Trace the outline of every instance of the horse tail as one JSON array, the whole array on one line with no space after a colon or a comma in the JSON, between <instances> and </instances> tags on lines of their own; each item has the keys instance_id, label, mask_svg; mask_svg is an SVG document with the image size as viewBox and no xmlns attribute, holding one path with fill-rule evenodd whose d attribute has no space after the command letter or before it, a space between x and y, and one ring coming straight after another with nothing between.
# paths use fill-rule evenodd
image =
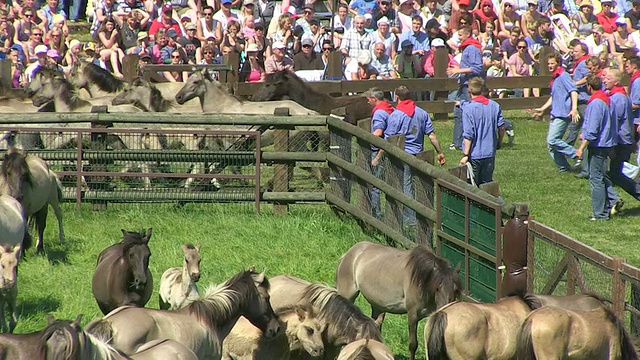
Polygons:
<instances>
[{"instance_id":1,"label":"horse tail","mask_svg":"<svg viewBox=\"0 0 640 360\"><path fill-rule=\"evenodd\" d=\"M100 339L106 343L111 343L113 336L113 329L111 323L103 318L91 322L86 326L85 331L93 335L97 338Z\"/></svg>"},{"instance_id":2,"label":"horse tail","mask_svg":"<svg viewBox=\"0 0 640 360\"><path fill-rule=\"evenodd\" d=\"M58 203L62 202L63 198L63 191L62 184L60 180L54 172L53 176L56 182L56 186L58 201Z\"/></svg>"},{"instance_id":3,"label":"horse tail","mask_svg":"<svg viewBox=\"0 0 640 360\"><path fill-rule=\"evenodd\" d=\"M621 355L621 360L638 360L638 355L631 338L626 330L623 322L609 309L605 307L601 307L605 312L607 318L613 325L617 329L618 333Z\"/></svg>"},{"instance_id":4,"label":"horse tail","mask_svg":"<svg viewBox=\"0 0 640 360\"><path fill-rule=\"evenodd\" d=\"M29 230L28 226L25 226L23 239L22 242L22 250L23 256L27 250L32 247L33 243L33 240Z\"/></svg>"},{"instance_id":5,"label":"horse tail","mask_svg":"<svg viewBox=\"0 0 640 360\"><path fill-rule=\"evenodd\" d=\"M427 360L447 360L449 359L446 348L445 339L445 334L447 326L447 313L443 311L438 311L429 316L425 326L425 333L428 333L428 337L425 341L427 356Z\"/></svg>"},{"instance_id":6,"label":"horse tail","mask_svg":"<svg viewBox=\"0 0 640 360\"><path fill-rule=\"evenodd\" d=\"M532 322L529 316L523 324L519 333L517 339L516 360L534 360L536 359L533 346L531 331Z\"/></svg>"}]
</instances>

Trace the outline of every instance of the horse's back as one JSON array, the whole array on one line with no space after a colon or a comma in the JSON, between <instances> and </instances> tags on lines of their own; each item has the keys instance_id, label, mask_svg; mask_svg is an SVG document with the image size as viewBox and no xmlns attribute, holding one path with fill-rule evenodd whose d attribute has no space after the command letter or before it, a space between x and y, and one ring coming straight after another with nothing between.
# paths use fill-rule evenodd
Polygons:
<instances>
[{"instance_id":1,"label":"horse's back","mask_svg":"<svg viewBox=\"0 0 640 360\"><path fill-rule=\"evenodd\" d=\"M0 334L0 360L32 360L41 358L43 355L40 345L40 332L34 332L34 333L18 335L19 334Z\"/></svg>"},{"instance_id":2,"label":"horse's back","mask_svg":"<svg viewBox=\"0 0 640 360\"><path fill-rule=\"evenodd\" d=\"M15 199L8 195L0 195L0 245L13 246L22 243L25 235L26 228L26 221L23 212L23 206Z\"/></svg>"},{"instance_id":3,"label":"horse's back","mask_svg":"<svg viewBox=\"0 0 640 360\"><path fill-rule=\"evenodd\" d=\"M50 202L53 196L57 197L58 193L57 184L57 178L53 172L51 172L46 162L37 156L27 155L26 160L28 166L32 185L25 187L23 201L26 215L28 216L35 213L40 210Z\"/></svg>"},{"instance_id":4,"label":"horse's back","mask_svg":"<svg viewBox=\"0 0 640 360\"><path fill-rule=\"evenodd\" d=\"M377 360L394 360L394 355L391 349L383 343L372 339L361 339L352 342L344 346L340 352L336 360L347 360L358 359L360 358L355 356L366 348L370 356L362 357L362 359Z\"/></svg>"},{"instance_id":5,"label":"horse's back","mask_svg":"<svg viewBox=\"0 0 640 360\"><path fill-rule=\"evenodd\" d=\"M279 275L269 278L270 289L269 287L270 302L273 309L277 312L282 309L295 305L299 302L305 289L311 282L289 275Z\"/></svg>"},{"instance_id":6,"label":"horse's back","mask_svg":"<svg viewBox=\"0 0 640 360\"><path fill-rule=\"evenodd\" d=\"M253 356L258 350L260 344L260 340L262 336L262 332L252 324L244 317L240 317L232 329L223 342L223 358L229 357L230 358L253 358ZM276 341L274 339L269 341Z\"/></svg>"},{"instance_id":7,"label":"horse's back","mask_svg":"<svg viewBox=\"0 0 640 360\"><path fill-rule=\"evenodd\" d=\"M586 294L579 294L563 296L547 295L533 294L535 295L529 295L539 300L542 306L554 306L568 310L579 311L587 311L595 309L605 305L604 303L604 299L600 298L596 295Z\"/></svg>"},{"instance_id":8,"label":"horse's back","mask_svg":"<svg viewBox=\"0 0 640 360\"><path fill-rule=\"evenodd\" d=\"M198 360L198 358L194 352L184 345L174 340L168 339L164 339L160 340L153 340L141 346L135 354L131 356L131 360Z\"/></svg>"}]
</instances>

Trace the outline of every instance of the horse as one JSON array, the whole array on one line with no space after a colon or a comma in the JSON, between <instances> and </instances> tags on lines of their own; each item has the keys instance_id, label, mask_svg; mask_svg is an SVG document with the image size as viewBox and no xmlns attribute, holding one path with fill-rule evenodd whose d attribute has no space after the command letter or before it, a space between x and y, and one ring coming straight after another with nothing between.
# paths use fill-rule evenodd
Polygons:
<instances>
[{"instance_id":1,"label":"horse","mask_svg":"<svg viewBox=\"0 0 640 360\"><path fill-rule=\"evenodd\" d=\"M2 194L2 187L0 186L0 237L2 244L0 245L9 246L21 245L21 248L24 249L31 246L31 238L27 229L27 223L22 204L12 196L6 194ZM2 181L0 180L0 185Z\"/></svg>"},{"instance_id":2,"label":"horse","mask_svg":"<svg viewBox=\"0 0 640 360\"><path fill-rule=\"evenodd\" d=\"M336 360L394 360L394 355L391 349L383 343L375 340L367 339L359 339L344 346Z\"/></svg>"},{"instance_id":3,"label":"horse","mask_svg":"<svg viewBox=\"0 0 640 360\"><path fill-rule=\"evenodd\" d=\"M48 322L46 327L42 330L26 334L0 334L0 360L22 360L47 359L46 354L47 343L48 339L59 331L56 330L67 326L78 327L81 317L80 315L73 323L68 320L56 320L50 314L47 317Z\"/></svg>"},{"instance_id":4,"label":"horse","mask_svg":"<svg viewBox=\"0 0 640 360\"><path fill-rule=\"evenodd\" d=\"M123 80L117 78L110 72L92 63L84 61L76 61L71 68L69 75L69 81L79 89L85 89L89 95L92 98L99 94L113 94L123 90L125 84Z\"/></svg>"},{"instance_id":5,"label":"horse","mask_svg":"<svg viewBox=\"0 0 640 360\"><path fill-rule=\"evenodd\" d=\"M3 333L7 332L11 333L15 328L17 322L16 309L16 304L18 288L17 285L17 267L20 255L21 248L21 244L17 244L9 247L0 244L0 323ZM9 312L9 325L8 327L5 318L5 305Z\"/></svg>"},{"instance_id":6,"label":"horse","mask_svg":"<svg viewBox=\"0 0 640 360\"><path fill-rule=\"evenodd\" d=\"M40 253L44 252L44 243L43 238L49 206L51 204L58 222L59 240L63 245L65 237L62 219L62 212L60 205L62 198L62 186L56 174L50 170L46 162L35 155L29 155L18 149L10 148L4 157L0 179L0 194L5 187L9 194L18 200L22 206L25 218L33 218L38 234L37 249ZM27 240L23 247L25 251L30 247L31 243L28 232L21 238Z\"/></svg>"},{"instance_id":7,"label":"horse","mask_svg":"<svg viewBox=\"0 0 640 360\"><path fill-rule=\"evenodd\" d=\"M535 359L542 360L561 359L584 360L596 359L619 360L637 360L638 356L632 341L623 324L609 309L603 306L589 311L578 311L568 310L553 306L547 306L531 312L522 325L517 341L517 360L524 360Z\"/></svg>"},{"instance_id":8,"label":"horse","mask_svg":"<svg viewBox=\"0 0 640 360\"><path fill-rule=\"evenodd\" d=\"M165 310L178 310L199 298L197 283L200 278L200 256L199 252L201 245L199 244L194 247L192 244L180 245L184 255L184 262L182 268L169 268L162 274L159 292L159 308Z\"/></svg>"},{"instance_id":9,"label":"horse","mask_svg":"<svg viewBox=\"0 0 640 360\"><path fill-rule=\"evenodd\" d=\"M349 121L355 125L359 120L371 117L372 108L369 104L367 98L362 96L351 96L333 97L325 93L318 92L312 88L294 73L286 70L285 70L266 75L265 83L251 98L252 101L264 101L279 100L284 98L288 98L305 107L316 111L320 114L329 115L334 108L346 107L346 112L349 116Z\"/></svg>"},{"instance_id":10,"label":"horse","mask_svg":"<svg viewBox=\"0 0 640 360\"><path fill-rule=\"evenodd\" d=\"M152 230L150 227L146 232L142 230L138 232L129 232L123 229L123 241L108 247L102 251L98 257L97 263L92 282L92 291L100 309L105 315L120 306L129 305L144 307L150 298L153 288L153 281L151 273L148 268L151 253L148 244L152 234Z\"/></svg>"},{"instance_id":11,"label":"horse","mask_svg":"<svg viewBox=\"0 0 640 360\"><path fill-rule=\"evenodd\" d=\"M258 274L252 269L241 272L217 287L209 287L200 299L177 311L159 310L127 306L116 309L103 318L93 322L87 326L87 331L102 338L111 339L109 344L129 355L134 354L143 343L158 339L172 339L188 347L201 359L221 359L223 339L227 336L240 316L246 317L250 322L261 330L266 338L273 338L279 333L279 322L269 302L269 284L264 272Z\"/></svg>"},{"instance_id":12,"label":"horse","mask_svg":"<svg viewBox=\"0 0 640 360\"><path fill-rule=\"evenodd\" d=\"M184 112L184 108L177 109L172 101L165 99L159 89L152 83L147 81L142 78L136 78L129 84L125 86L119 94L113 98L112 103L114 105L120 105L129 104L134 105L146 112Z\"/></svg>"},{"instance_id":13,"label":"horse","mask_svg":"<svg viewBox=\"0 0 640 360\"><path fill-rule=\"evenodd\" d=\"M516 356L517 337L522 324L531 311L542 307L548 304L555 304L567 308L578 310L589 310L602 307L601 299L590 294L563 296L557 296L530 294L523 294L518 296L505 297L494 303L483 304L479 303L455 302L439 309L428 318L424 331L424 340L426 348L427 360L441 359L445 358L453 360L474 359L512 359Z\"/></svg>"},{"instance_id":14,"label":"horse","mask_svg":"<svg viewBox=\"0 0 640 360\"><path fill-rule=\"evenodd\" d=\"M316 316L316 310L309 304L299 304L276 312L280 322L280 330L285 332L273 339L267 339L262 336L262 332L243 317L240 318L223 342L223 360L239 359L266 359L271 358L285 360L292 358L297 358L298 353L306 353L314 357L322 356L324 352L324 346L322 338L322 333L326 325L320 322Z\"/></svg>"},{"instance_id":15,"label":"horse","mask_svg":"<svg viewBox=\"0 0 640 360\"><path fill-rule=\"evenodd\" d=\"M363 314L361 310L354 304L338 294L337 290L322 284L312 283L289 275L280 275L271 279L271 302L277 311L301 303L309 303L318 309L318 319L326 325L323 335L323 340L325 347L325 359L335 359L342 346L359 339L368 338L382 342L382 337L379 328L381 317L375 320Z\"/></svg>"},{"instance_id":16,"label":"horse","mask_svg":"<svg viewBox=\"0 0 640 360\"><path fill-rule=\"evenodd\" d=\"M418 246L410 250L402 250L365 241L352 246L341 258L336 271L336 288L338 293L351 301L355 301L359 293L372 305L372 318L376 318L382 313L387 312L397 314L408 314L410 360L414 360L418 344L417 339L417 326L419 321L437 309L453 301L461 295L462 287L458 269L452 268L446 260L439 257L423 246Z\"/></svg>"}]
</instances>

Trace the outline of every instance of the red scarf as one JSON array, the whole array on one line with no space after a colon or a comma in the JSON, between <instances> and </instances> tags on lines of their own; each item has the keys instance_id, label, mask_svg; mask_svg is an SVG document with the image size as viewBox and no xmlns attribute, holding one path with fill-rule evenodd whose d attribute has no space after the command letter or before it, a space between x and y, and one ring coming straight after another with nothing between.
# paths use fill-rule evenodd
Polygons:
<instances>
[{"instance_id":1,"label":"red scarf","mask_svg":"<svg viewBox=\"0 0 640 360\"><path fill-rule=\"evenodd\" d=\"M584 55L575 61L573 65L573 71L575 72L576 67L582 62L588 59L589 57L588 55Z\"/></svg>"},{"instance_id":2,"label":"red scarf","mask_svg":"<svg viewBox=\"0 0 640 360\"><path fill-rule=\"evenodd\" d=\"M614 95L612 94L620 93L626 95L627 95L625 88L621 85L617 84L618 85L614 85L609 91L609 96Z\"/></svg>"},{"instance_id":3,"label":"red scarf","mask_svg":"<svg viewBox=\"0 0 640 360\"><path fill-rule=\"evenodd\" d=\"M492 1L488 1L486 0L481 2L480 8L477 9L472 12L473 16L474 15L479 19L481 23L486 23L489 21L493 21L497 19L498 17L494 10ZM485 4L490 5L490 10L489 14L487 14L483 11L484 7Z\"/></svg>"},{"instance_id":4,"label":"red scarf","mask_svg":"<svg viewBox=\"0 0 640 360\"><path fill-rule=\"evenodd\" d=\"M472 98L471 97L471 101L482 103L484 105L488 105L489 101L489 99L482 95L479 95Z\"/></svg>"},{"instance_id":5,"label":"red scarf","mask_svg":"<svg viewBox=\"0 0 640 360\"><path fill-rule=\"evenodd\" d=\"M552 74L552 79L549 86L551 88L553 84L555 79L561 75L565 71L563 67L559 66L554 70L554 71Z\"/></svg>"},{"instance_id":6,"label":"red scarf","mask_svg":"<svg viewBox=\"0 0 640 360\"><path fill-rule=\"evenodd\" d=\"M397 109L398 110L404 113L410 117L414 116L416 106L413 100L408 99L408 100L399 101L396 107Z\"/></svg>"},{"instance_id":7,"label":"red scarf","mask_svg":"<svg viewBox=\"0 0 640 360\"><path fill-rule=\"evenodd\" d=\"M479 49L480 50L482 50L482 45L475 39L471 37L469 37L469 38L460 44L459 49L464 50L468 45L472 45Z\"/></svg>"},{"instance_id":8,"label":"red scarf","mask_svg":"<svg viewBox=\"0 0 640 360\"><path fill-rule=\"evenodd\" d=\"M372 111L372 115L378 110L383 110L389 114L391 114L392 113L394 109L392 105L386 101L381 101L376 104Z\"/></svg>"},{"instance_id":9,"label":"red scarf","mask_svg":"<svg viewBox=\"0 0 640 360\"><path fill-rule=\"evenodd\" d=\"M636 79L640 78L640 69L638 70L637 70L632 74L630 82L630 87Z\"/></svg>"},{"instance_id":10,"label":"red scarf","mask_svg":"<svg viewBox=\"0 0 640 360\"><path fill-rule=\"evenodd\" d=\"M609 98L605 92L601 90L596 90L598 91L593 92L589 100L588 99L588 104L597 99L599 99L603 101L608 105L610 104L610 102Z\"/></svg>"}]
</instances>

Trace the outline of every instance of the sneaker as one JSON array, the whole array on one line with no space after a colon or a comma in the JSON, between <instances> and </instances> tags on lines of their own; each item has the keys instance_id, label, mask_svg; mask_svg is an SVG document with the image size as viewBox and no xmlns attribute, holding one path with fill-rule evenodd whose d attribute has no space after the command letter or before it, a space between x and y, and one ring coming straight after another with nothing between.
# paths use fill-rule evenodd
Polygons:
<instances>
[{"instance_id":1,"label":"sneaker","mask_svg":"<svg viewBox=\"0 0 640 360\"><path fill-rule=\"evenodd\" d=\"M622 199L618 199L610 210L610 215L613 216L620 212L620 211L624 205L624 200Z\"/></svg>"},{"instance_id":2,"label":"sneaker","mask_svg":"<svg viewBox=\"0 0 640 360\"><path fill-rule=\"evenodd\" d=\"M587 219L590 221L603 221L611 219L608 217L603 218L599 218L594 216L591 216Z\"/></svg>"},{"instance_id":3,"label":"sneaker","mask_svg":"<svg viewBox=\"0 0 640 360\"><path fill-rule=\"evenodd\" d=\"M456 145L452 143L452 144L449 145L448 149L451 150L456 150Z\"/></svg>"},{"instance_id":4,"label":"sneaker","mask_svg":"<svg viewBox=\"0 0 640 360\"><path fill-rule=\"evenodd\" d=\"M579 172L581 173L575 174L575 177L580 178L587 179L589 178L588 174L584 172Z\"/></svg>"}]
</instances>

